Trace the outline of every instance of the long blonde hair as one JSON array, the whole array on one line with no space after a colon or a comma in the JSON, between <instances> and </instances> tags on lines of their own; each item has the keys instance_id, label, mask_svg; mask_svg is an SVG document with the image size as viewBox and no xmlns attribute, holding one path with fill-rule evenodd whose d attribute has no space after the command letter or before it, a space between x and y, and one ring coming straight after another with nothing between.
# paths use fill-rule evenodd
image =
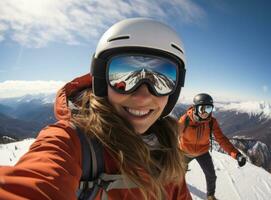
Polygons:
<instances>
[{"instance_id":1,"label":"long blonde hair","mask_svg":"<svg viewBox=\"0 0 271 200\"><path fill-rule=\"evenodd\" d=\"M106 97L104 98L94 96L89 90L83 94L82 102L79 113L73 115L72 120L75 124L83 129L89 137L97 137L102 143L110 151L112 156L116 161L120 168L120 172L136 184L137 184L145 200L152 198L159 200L165 199L166 191L165 193L164 185L168 183L173 183L181 186L184 174L181 166L182 156L178 146L177 123L175 120L169 117L156 121L149 130L155 133L161 146L159 149L151 151L147 144L142 139L139 134L136 134L132 126L126 120L119 116L113 107L108 101Z\"/></svg>"}]
</instances>

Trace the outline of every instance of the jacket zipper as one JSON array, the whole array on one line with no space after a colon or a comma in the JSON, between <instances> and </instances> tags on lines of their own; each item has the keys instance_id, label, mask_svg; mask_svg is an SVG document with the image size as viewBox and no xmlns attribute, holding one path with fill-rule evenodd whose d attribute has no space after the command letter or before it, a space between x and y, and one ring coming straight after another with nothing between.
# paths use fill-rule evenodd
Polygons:
<instances>
[{"instance_id":1,"label":"jacket zipper","mask_svg":"<svg viewBox=\"0 0 271 200\"><path fill-rule=\"evenodd\" d=\"M196 150L198 139L198 135L199 129L198 128L200 127L196 127L196 135L197 133L196 137L195 148L194 152L196 152Z\"/></svg>"},{"instance_id":2,"label":"jacket zipper","mask_svg":"<svg viewBox=\"0 0 271 200\"><path fill-rule=\"evenodd\" d=\"M205 127L202 127L202 125L198 125L200 126L196 127L196 131L197 135L195 145L195 153L197 149L197 144L200 137L202 137L203 131Z\"/></svg>"}]
</instances>

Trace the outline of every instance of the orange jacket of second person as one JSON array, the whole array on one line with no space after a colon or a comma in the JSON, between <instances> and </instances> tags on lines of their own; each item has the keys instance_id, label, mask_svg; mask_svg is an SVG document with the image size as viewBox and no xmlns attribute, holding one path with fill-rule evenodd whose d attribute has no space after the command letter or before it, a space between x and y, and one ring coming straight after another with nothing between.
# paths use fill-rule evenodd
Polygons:
<instances>
[{"instance_id":1,"label":"orange jacket of second person","mask_svg":"<svg viewBox=\"0 0 271 200\"><path fill-rule=\"evenodd\" d=\"M232 145L227 137L223 135L223 134L216 119L212 116L209 120L202 122L198 122L194 120L193 115L194 108L190 107L187 111L179 120L179 122L183 128L182 128L180 132L180 147L182 151L186 154L191 156L194 157L201 155L207 152L208 152L210 144L210 132L209 121L212 120L213 122L213 134L215 138L215 139L224 150L234 158L236 158L236 154L238 153L238 150ZM189 125L185 128L183 127L187 126L185 125L186 117L189 117Z\"/></svg>"},{"instance_id":2,"label":"orange jacket of second person","mask_svg":"<svg viewBox=\"0 0 271 200\"><path fill-rule=\"evenodd\" d=\"M58 92L55 104L55 116L59 120L56 124L48 126L41 131L35 141L31 146L29 150L18 162L15 166L4 166L0 167L0 200L24 200L28 199L35 200L76 200L76 193L82 172L81 167L82 160L81 155L81 144L73 126L70 122L71 112L67 104L69 97L87 88L91 88L91 78L89 74L78 78L67 84ZM167 199L174 200L192 200L184 180L179 180L184 184L180 187L170 184L165 186L168 195ZM140 199L140 195L138 189L131 189L130 193L127 189L113 189L108 192L108 200L131 200ZM104 150L105 168L105 172L109 174L115 174L120 172L117 166L107 149ZM98 195L95 200L101 199Z\"/></svg>"}]
</instances>

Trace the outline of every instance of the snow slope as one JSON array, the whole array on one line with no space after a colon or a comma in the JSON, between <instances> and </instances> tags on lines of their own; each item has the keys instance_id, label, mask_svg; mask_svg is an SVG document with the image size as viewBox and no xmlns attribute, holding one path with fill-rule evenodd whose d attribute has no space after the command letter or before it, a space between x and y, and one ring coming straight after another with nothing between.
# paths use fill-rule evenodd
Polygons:
<instances>
[{"instance_id":1,"label":"snow slope","mask_svg":"<svg viewBox=\"0 0 271 200\"><path fill-rule=\"evenodd\" d=\"M6 144L0 144L0 165L14 165L18 161L20 157L28 151L29 147L34 141L36 139L27 139L19 142L15 142Z\"/></svg>"},{"instance_id":2,"label":"snow slope","mask_svg":"<svg viewBox=\"0 0 271 200\"><path fill-rule=\"evenodd\" d=\"M242 168L238 167L236 160L227 155L214 151L210 154L212 155L216 171L217 179L217 184L216 195L219 200L271 200L271 175L263 169L248 163ZM204 175L199 166L197 162L194 159L189 165L190 171L186 174L186 178L188 186L194 200L202 200L206 199L205 179ZM27 151L34 139L29 139L20 142L16 142L3 145L0 145L0 165L14 165L19 158Z\"/></svg>"},{"instance_id":3,"label":"snow slope","mask_svg":"<svg viewBox=\"0 0 271 200\"><path fill-rule=\"evenodd\" d=\"M211 156L212 155L217 177L217 181L216 196L219 200L267 200L271 199L271 176L268 172L261 168L255 166L249 163L247 163L244 167L240 168L235 160L229 156L212 150ZM194 200L200 200L206 198L206 187L204 175L197 162L194 160L190 163L189 168L192 170L187 173L186 178L188 184Z\"/></svg>"}]
</instances>

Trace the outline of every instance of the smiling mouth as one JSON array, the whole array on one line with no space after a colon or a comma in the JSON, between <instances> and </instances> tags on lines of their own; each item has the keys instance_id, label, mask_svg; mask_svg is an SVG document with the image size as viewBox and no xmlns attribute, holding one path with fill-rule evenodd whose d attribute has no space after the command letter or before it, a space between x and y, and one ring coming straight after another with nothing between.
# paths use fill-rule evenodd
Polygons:
<instances>
[{"instance_id":1,"label":"smiling mouth","mask_svg":"<svg viewBox=\"0 0 271 200\"><path fill-rule=\"evenodd\" d=\"M152 112L154 111L151 109L149 109L139 110L126 107L123 107L125 108L123 109L131 115L137 117L143 117L147 116Z\"/></svg>"}]
</instances>

